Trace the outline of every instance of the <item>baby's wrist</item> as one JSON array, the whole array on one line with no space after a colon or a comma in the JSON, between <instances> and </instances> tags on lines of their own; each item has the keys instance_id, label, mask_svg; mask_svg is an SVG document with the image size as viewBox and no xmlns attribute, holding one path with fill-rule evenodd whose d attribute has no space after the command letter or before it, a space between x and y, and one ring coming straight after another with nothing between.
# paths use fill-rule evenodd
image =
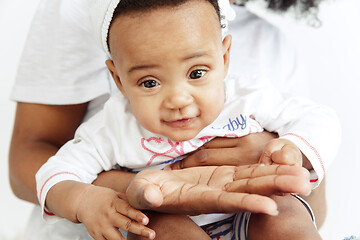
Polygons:
<instances>
[{"instance_id":1,"label":"baby's wrist","mask_svg":"<svg viewBox=\"0 0 360 240\"><path fill-rule=\"evenodd\" d=\"M82 217L82 213L81 211L84 207L84 202L86 202L86 197L88 194L95 186L91 184L85 184L83 183L81 187L80 185L79 193L78 193L73 205L74 207L74 221L71 222L77 223L81 223L83 222ZM85 208L86 210L86 207Z\"/></svg>"}]
</instances>

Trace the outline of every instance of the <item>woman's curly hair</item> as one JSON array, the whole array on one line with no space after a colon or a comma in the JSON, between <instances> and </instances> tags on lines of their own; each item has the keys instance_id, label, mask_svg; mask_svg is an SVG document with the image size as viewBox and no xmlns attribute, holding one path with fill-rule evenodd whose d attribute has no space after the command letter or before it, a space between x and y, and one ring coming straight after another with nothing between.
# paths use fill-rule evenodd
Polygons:
<instances>
[{"instance_id":1,"label":"woman's curly hair","mask_svg":"<svg viewBox=\"0 0 360 240\"><path fill-rule=\"evenodd\" d=\"M312 9L317 9L319 4L322 0L264 0L267 4L268 8L275 11L283 12L287 11L290 7L294 7L298 9L299 9L299 11L305 14L310 13L314 10ZM237 4L247 4L245 3L253 0L235 0L236 5Z\"/></svg>"},{"instance_id":2,"label":"woman's curly hair","mask_svg":"<svg viewBox=\"0 0 360 240\"><path fill-rule=\"evenodd\" d=\"M307 18L309 24L315 27L317 27L321 25L321 21L318 19L318 15L319 5L322 1L323 0L263 0L266 4L268 9L279 13L283 13L289 10L290 9L294 9L298 17L303 18ZM244 5L248 2L254 1L252 0L235 0L235 4L240 5Z\"/></svg>"},{"instance_id":3,"label":"woman's curly hair","mask_svg":"<svg viewBox=\"0 0 360 240\"><path fill-rule=\"evenodd\" d=\"M267 0L268 4L268 8L275 10L285 11L289 9L289 8L293 6L297 8L302 12L305 13L309 12L313 9L317 9L319 4L320 0Z\"/></svg>"}]
</instances>

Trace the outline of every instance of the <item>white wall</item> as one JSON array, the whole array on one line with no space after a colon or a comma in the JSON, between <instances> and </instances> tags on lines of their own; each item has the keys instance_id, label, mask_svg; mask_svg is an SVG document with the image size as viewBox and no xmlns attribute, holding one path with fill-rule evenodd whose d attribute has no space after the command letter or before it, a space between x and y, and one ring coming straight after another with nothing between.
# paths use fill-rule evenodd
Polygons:
<instances>
[{"instance_id":1,"label":"white wall","mask_svg":"<svg viewBox=\"0 0 360 240\"><path fill-rule=\"evenodd\" d=\"M280 26L299 49L300 68L297 74L299 91L319 102L333 106L339 114L343 128L343 142L336 161L330 170L327 179L328 217L324 227L321 232L325 240L336 240L353 234L360 236L360 207L358 206L360 178L357 174L360 169L359 143L358 136L360 132L360 101L360 0L344 0L340 1L332 1L324 6L320 16L323 20L323 29L315 30L293 24L265 14L271 20ZM0 44L0 105L3 112L0 119L0 221L0 240L14 239L24 227L32 205L19 200L13 196L8 183L7 160L8 149L15 109L15 105L8 100L10 91L14 80L17 64L30 22L30 20L39 0L0 0L0 27L1 31Z\"/></svg>"},{"instance_id":2,"label":"white wall","mask_svg":"<svg viewBox=\"0 0 360 240\"><path fill-rule=\"evenodd\" d=\"M321 49L321 56L314 58L310 58L311 69L315 69L316 64L320 62L319 66L321 71L317 71L313 82L310 86L314 87L311 93L313 97L316 101L327 103L335 108L341 120L343 129L343 141L336 161L332 166L329 172L327 180L328 217L325 225L322 231L325 239L339 239L347 235L355 234L360 237L360 208L359 204L360 194L360 177L358 173L360 169L359 141L358 134L360 134L360 31L359 22L360 24L360 1L356 0L332 2L324 13L324 33L316 42L316 47ZM321 43L326 43L325 47L321 47Z\"/></svg>"},{"instance_id":3,"label":"white wall","mask_svg":"<svg viewBox=\"0 0 360 240\"><path fill-rule=\"evenodd\" d=\"M18 199L13 195L9 186L8 175L8 151L14 116L15 108L15 104L9 101L9 95L14 79L18 61L31 19L38 2L38 0L0 0L0 91L0 104L2 113L0 120L0 202L0 240L14 239L20 237L25 224L27 220L32 205Z\"/></svg>"},{"instance_id":4,"label":"white wall","mask_svg":"<svg viewBox=\"0 0 360 240\"><path fill-rule=\"evenodd\" d=\"M255 9L259 13L281 28L298 49L299 59L299 68L295 75L298 88L297 92L313 99L317 102L332 106L337 112L341 122L343 133L342 144L339 150L338 156L328 172L327 177L327 191L328 215L324 227L320 230L324 240L339 240L352 235L360 236L360 208L359 204L360 194L360 178L359 174L360 166L359 142L360 126L360 28L360 0L342 0L340 1L329 1L321 7L320 15L323 26L319 29L312 29L303 24L297 24Z\"/></svg>"}]
</instances>

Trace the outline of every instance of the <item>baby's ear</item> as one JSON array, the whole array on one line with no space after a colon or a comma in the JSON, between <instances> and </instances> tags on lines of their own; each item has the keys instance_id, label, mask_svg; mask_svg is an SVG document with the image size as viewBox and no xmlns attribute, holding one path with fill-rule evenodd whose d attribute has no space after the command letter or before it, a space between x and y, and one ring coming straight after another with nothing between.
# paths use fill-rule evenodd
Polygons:
<instances>
[{"instance_id":1,"label":"baby's ear","mask_svg":"<svg viewBox=\"0 0 360 240\"><path fill-rule=\"evenodd\" d=\"M223 56L224 64L224 76L226 76L228 71L230 58L230 52L232 40L232 36L231 35L227 35L223 40L222 45Z\"/></svg>"},{"instance_id":2,"label":"baby's ear","mask_svg":"<svg viewBox=\"0 0 360 240\"><path fill-rule=\"evenodd\" d=\"M108 59L105 63L106 63L108 70L109 70L112 77L116 85L121 92L126 98L127 96L123 88L123 86L121 82L120 78L114 63L113 60Z\"/></svg>"}]
</instances>

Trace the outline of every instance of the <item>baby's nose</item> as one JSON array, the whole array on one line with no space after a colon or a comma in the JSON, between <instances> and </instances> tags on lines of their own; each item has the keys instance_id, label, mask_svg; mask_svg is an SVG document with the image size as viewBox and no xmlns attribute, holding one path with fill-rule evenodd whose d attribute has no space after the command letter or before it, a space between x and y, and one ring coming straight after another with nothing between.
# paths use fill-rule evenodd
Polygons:
<instances>
[{"instance_id":1,"label":"baby's nose","mask_svg":"<svg viewBox=\"0 0 360 240\"><path fill-rule=\"evenodd\" d=\"M187 91L183 89L176 89L176 90L169 92L169 93L165 101L164 100L164 105L166 108L173 109L180 109L192 104L194 99L193 98L191 94Z\"/></svg>"}]
</instances>

